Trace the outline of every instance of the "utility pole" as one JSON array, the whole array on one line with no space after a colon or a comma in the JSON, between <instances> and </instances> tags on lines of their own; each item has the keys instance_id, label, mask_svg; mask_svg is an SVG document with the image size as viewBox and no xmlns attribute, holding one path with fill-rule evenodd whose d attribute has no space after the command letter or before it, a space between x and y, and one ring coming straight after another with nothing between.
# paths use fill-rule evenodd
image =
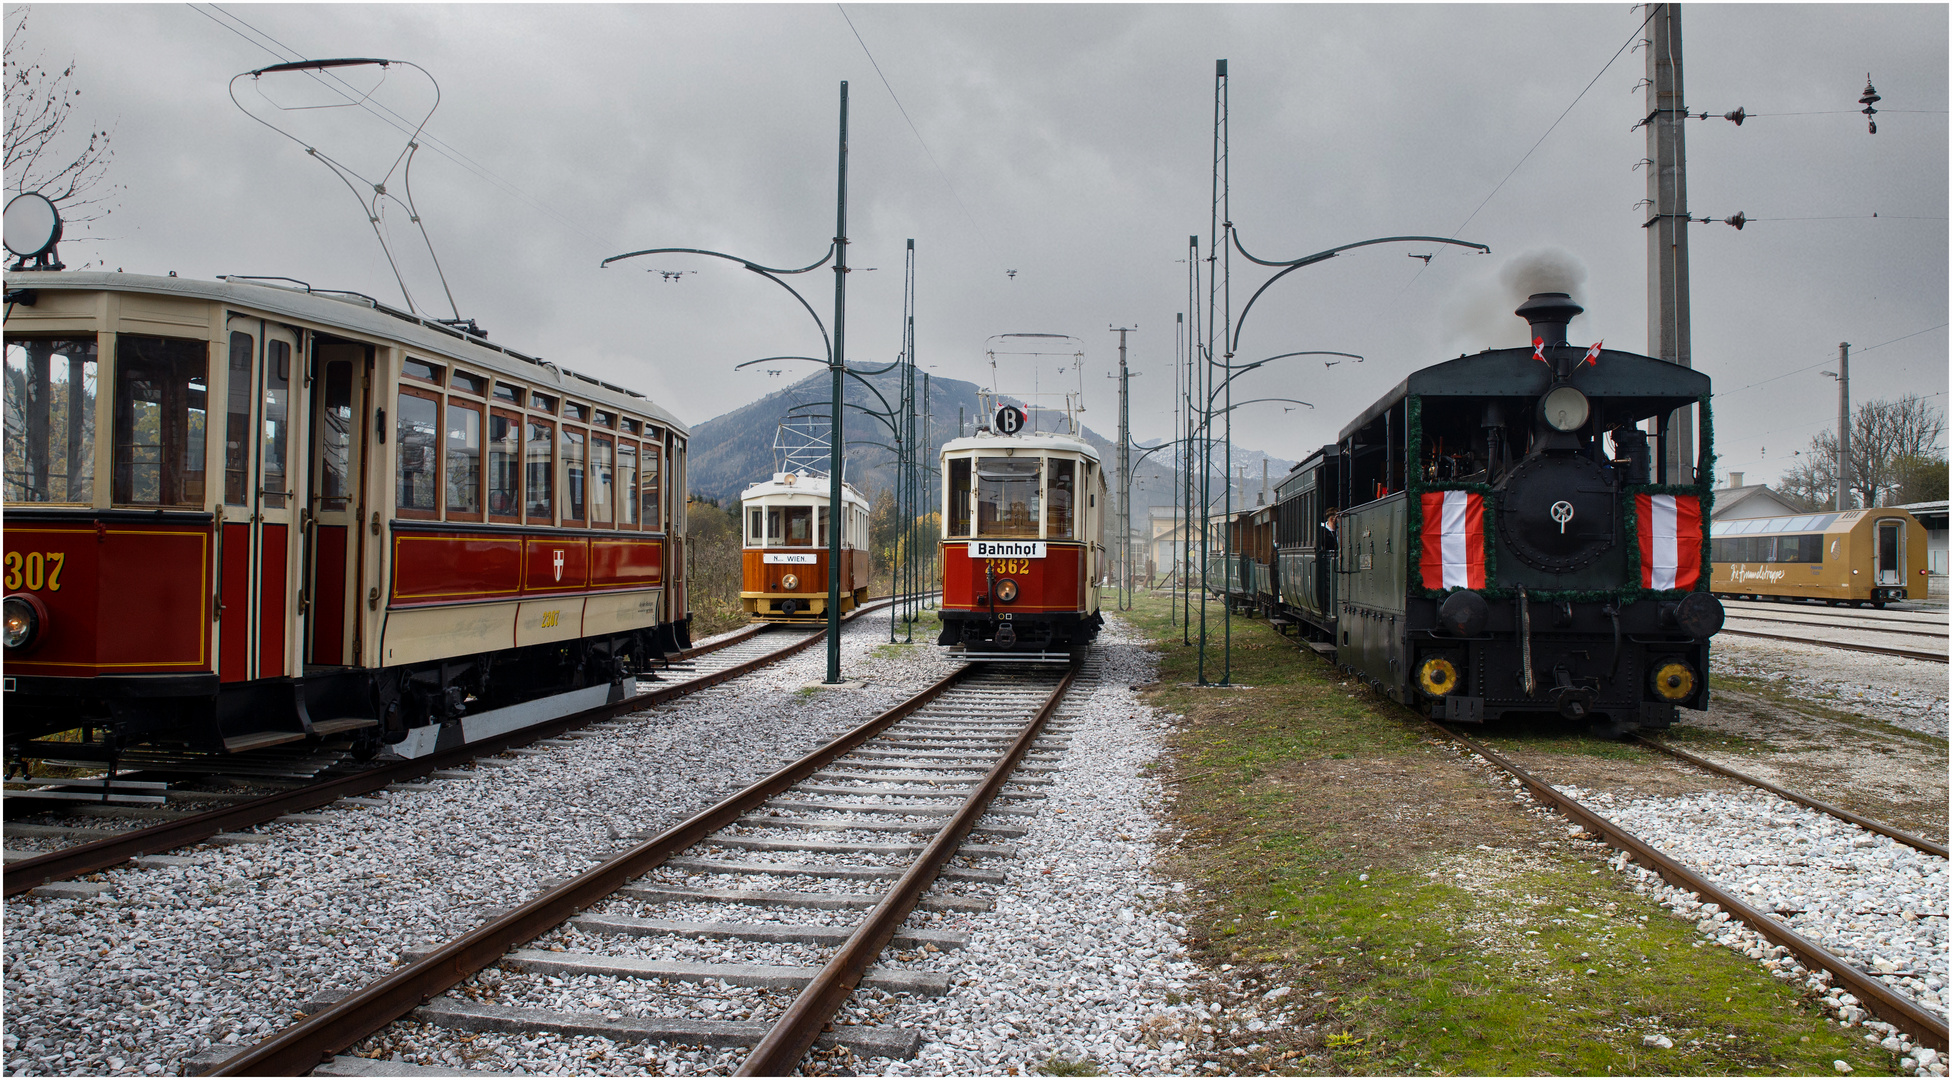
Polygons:
<instances>
[{"instance_id":1,"label":"utility pole","mask_svg":"<svg viewBox=\"0 0 1952 1080\"><path fill-rule=\"evenodd\" d=\"M1653 212L1643 228L1647 230L1649 353L1672 363L1691 368L1690 298L1684 126L1687 116L1683 90L1680 5L1676 3L1650 4L1646 68L1647 202ZM1686 483L1694 478L1693 406L1671 413L1660 446L1669 483Z\"/></svg>"},{"instance_id":2,"label":"utility pole","mask_svg":"<svg viewBox=\"0 0 1952 1080\"><path fill-rule=\"evenodd\" d=\"M1118 446L1121 489L1120 503L1123 525L1119 543L1120 589L1120 610L1130 609L1131 604L1131 580L1132 574L1130 544L1132 521L1130 502L1132 483L1130 472L1129 385L1130 375L1127 364L1127 334L1136 328L1111 327L1119 336L1119 415Z\"/></svg>"},{"instance_id":3,"label":"utility pole","mask_svg":"<svg viewBox=\"0 0 1952 1080\"><path fill-rule=\"evenodd\" d=\"M840 601L841 533L844 520L843 479L845 447L844 426L844 385L845 363L844 344L847 261L847 230L848 82L840 82L837 217L835 240L835 289L832 354L830 481L828 567L827 669L825 683L841 683L840 644Z\"/></svg>"},{"instance_id":4,"label":"utility pole","mask_svg":"<svg viewBox=\"0 0 1952 1080\"><path fill-rule=\"evenodd\" d=\"M1837 379L1839 392L1837 448L1838 452L1836 508L1840 511L1850 509L1850 411L1849 400L1848 341L1839 344L1839 363L1837 372L1822 373Z\"/></svg>"}]
</instances>

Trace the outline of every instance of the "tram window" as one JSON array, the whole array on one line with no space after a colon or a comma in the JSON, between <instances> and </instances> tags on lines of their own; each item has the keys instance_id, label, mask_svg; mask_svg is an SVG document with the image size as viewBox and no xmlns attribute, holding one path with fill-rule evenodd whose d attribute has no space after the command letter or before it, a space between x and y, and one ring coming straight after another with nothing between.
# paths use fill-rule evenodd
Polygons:
<instances>
[{"instance_id":1,"label":"tram window","mask_svg":"<svg viewBox=\"0 0 1952 1080\"><path fill-rule=\"evenodd\" d=\"M456 370L452 375L450 382L451 389L476 396L484 396L487 384L484 377Z\"/></svg>"},{"instance_id":2,"label":"tram window","mask_svg":"<svg viewBox=\"0 0 1952 1080\"><path fill-rule=\"evenodd\" d=\"M643 447L640 482L641 526L648 530L660 530L663 524L660 502L661 481L660 468L660 448L647 442Z\"/></svg>"},{"instance_id":3,"label":"tram window","mask_svg":"<svg viewBox=\"0 0 1952 1080\"><path fill-rule=\"evenodd\" d=\"M261 482L264 507L273 509L284 508L287 496L287 455L289 444L289 389L291 370L291 343L281 340L267 341L262 412Z\"/></svg>"},{"instance_id":4,"label":"tram window","mask_svg":"<svg viewBox=\"0 0 1952 1080\"><path fill-rule=\"evenodd\" d=\"M439 385L444 367L410 357L402 361L402 376L430 382Z\"/></svg>"},{"instance_id":5,"label":"tram window","mask_svg":"<svg viewBox=\"0 0 1952 1080\"><path fill-rule=\"evenodd\" d=\"M767 518L767 525L765 533L766 543L775 546L784 542L784 533L782 525L782 511L777 508L768 508L766 512Z\"/></svg>"},{"instance_id":6,"label":"tram window","mask_svg":"<svg viewBox=\"0 0 1952 1080\"><path fill-rule=\"evenodd\" d=\"M92 503L94 498L94 411L97 392L97 343L91 338L9 340L5 345L7 389L5 415L5 501L33 503Z\"/></svg>"},{"instance_id":7,"label":"tram window","mask_svg":"<svg viewBox=\"0 0 1952 1080\"><path fill-rule=\"evenodd\" d=\"M525 510L528 522L534 524L550 524L553 518L554 432L552 424L531 419L527 423L524 478L525 492Z\"/></svg>"},{"instance_id":8,"label":"tram window","mask_svg":"<svg viewBox=\"0 0 1952 1080\"><path fill-rule=\"evenodd\" d=\"M1075 462L1064 460L1053 460L1049 462L1050 470L1048 485L1048 537L1069 539L1074 535L1074 482Z\"/></svg>"},{"instance_id":9,"label":"tram window","mask_svg":"<svg viewBox=\"0 0 1952 1080\"><path fill-rule=\"evenodd\" d=\"M123 334L118 340L113 442L112 498L115 503L158 506L201 506L204 501L205 428L208 407L206 377L208 349L207 343Z\"/></svg>"},{"instance_id":10,"label":"tram window","mask_svg":"<svg viewBox=\"0 0 1952 1080\"><path fill-rule=\"evenodd\" d=\"M1039 533L1040 512L1041 462L1037 459L987 457L976 459L976 535L986 537L1015 537L1036 538Z\"/></svg>"},{"instance_id":11,"label":"tram window","mask_svg":"<svg viewBox=\"0 0 1952 1080\"><path fill-rule=\"evenodd\" d=\"M607 437L592 435L590 441L590 521L593 526L599 525L606 526L611 524L613 504L613 442Z\"/></svg>"},{"instance_id":12,"label":"tram window","mask_svg":"<svg viewBox=\"0 0 1952 1080\"><path fill-rule=\"evenodd\" d=\"M251 374L255 340L250 334L233 331L229 340L227 402L224 463L225 504L236 506L248 505L248 469L251 435L250 409L253 393Z\"/></svg>"},{"instance_id":13,"label":"tram window","mask_svg":"<svg viewBox=\"0 0 1952 1080\"><path fill-rule=\"evenodd\" d=\"M543 412L554 413L556 410L557 398L539 393L532 393L530 400L530 408Z\"/></svg>"},{"instance_id":14,"label":"tram window","mask_svg":"<svg viewBox=\"0 0 1952 1080\"><path fill-rule=\"evenodd\" d=\"M450 399L447 410L445 454L446 508L451 516L462 515L478 520L481 512L481 411L479 406Z\"/></svg>"},{"instance_id":15,"label":"tram window","mask_svg":"<svg viewBox=\"0 0 1952 1080\"><path fill-rule=\"evenodd\" d=\"M435 517L438 510L438 477L440 449L439 402L433 395L403 387L400 391L396 413L396 508L402 517Z\"/></svg>"},{"instance_id":16,"label":"tram window","mask_svg":"<svg viewBox=\"0 0 1952 1080\"><path fill-rule=\"evenodd\" d=\"M587 406L571 402L564 405L563 415L565 419L580 421L587 421L589 417L589 410Z\"/></svg>"},{"instance_id":17,"label":"tram window","mask_svg":"<svg viewBox=\"0 0 1952 1080\"><path fill-rule=\"evenodd\" d=\"M759 547L764 545L764 510L755 507L748 513L748 528L746 546L751 547Z\"/></svg>"},{"instance_id":18,"label":"tram window","mask_svg":"<svg viewBox=\"0 0 1952 1080\"><path fill-rule=\"evenodd\" d=\"M621 430L627 433L636 433L639 429L639 425L637 421L626 417L620 421Z\"/></svg>"},{"instance_id":19,"label":"tram window","mask_svg":"<svg viewBox=\"0 0 1952 1080\"><path fill-rule=\"evenodd\" d=\"M564 427L562 433L562 450L565 484L564 490L563 519L564 524L582 523L586 517L587 483L585 452L586 436L582 430Z\"/></svg>"},{"instance_id":20,"label":"tram window","mask_svg":"<svg viewBox=\"0 0 1952 1080\"><path fill-rule=\"evenodd\" d=\"M970 459L960 458L949 461L949 478L947 494L948 510L948 536L965 536L969 535L970 475Z\"/></svg>"},{"instance_id":21,"label":"tram window","mask_svg":"<svg viewBox=\"0 0 1952 1080\"><path fill-rule=\"evenodd\" d=\"M784 507L783 512L784 533L780 541L789 546L813 546L812 507Z\"/></svg>"},{"instance_id":22,"label":"tram window","mask_svg":"<svg viewBox=\"0 0 1952 1080\"><path fill-rule=\"evenodd\" d=\"M619 439L616 450L617 456L616 482L617 492L617 523L619 527L637 528L637 443Z\"/></svg>"},{"instance_id":23,"label":"tram window","mask_svg":"<svg viewBox=\"0 0 1952 1080\"><path fill-rule=\"evenodd\" d=\"M600 410L594 412L594 419L593 423L597 426L606 427L616 427L616 418L614 414Z\"/></svg>"},{"instance_id":24,"label":"tram window","mask_svg":"<svg viewBox=\"0 0 1952 1080\"><path fill-rule=\"evenodd\" d=\"M823 506L817 509L818 525L815 544L821 548L827 548L830 542L828 537L829 521L829 511L827 507Z\"/></svg>"},{"instance_id":25,"label":"tram window","mask_svg":"<svg viewBox=\"0 0 1952 1080\"><path fill-rule=\"evenodd\" d=\"M521 420L517 417L494 410L489 415L487 446L487 511L493 517L514 519L520 511Z\"/></svg>"},{"instance_id":26,"label":"tram window","mask_svg":"<svg viewBox=\"0 0 1952 1080\"><path fill-rule=\"evenodd\" d=\"M498 400L518 405L521 403L522 389L515 385L503 382L497 382L493 388L493 397Z\"/></svg>"},{"instance_id":27,"label":"tram window","mask_svg":"<svg viewBox=\"0 0 1952 1080\"><path fill-rule=\"evenodd\" d=\"M321 419L323 429L320 433L321 463L320 510L328 512L344 512L350 504L351 475L352 385L352 363L344 360L332 360L325 363L324 397Z\"/></svg>"}]
</instances>

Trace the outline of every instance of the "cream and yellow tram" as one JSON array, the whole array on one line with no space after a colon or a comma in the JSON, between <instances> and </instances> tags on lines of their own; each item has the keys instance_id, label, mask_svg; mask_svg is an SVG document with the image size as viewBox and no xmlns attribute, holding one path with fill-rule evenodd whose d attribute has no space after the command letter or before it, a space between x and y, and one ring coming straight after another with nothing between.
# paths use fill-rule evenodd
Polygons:
<instances>
[{"instance_id":1,"label":"cream and yellow tram","mask_svg":"<svg viewBox=\"0 0 1952 1080\"><path fill-rule=\"evenodd\" d=\"M957 648L973 659L1062 659L1095 636L1103 621L1099 606L1104 554L1103 538L1106 483L1096 451L1078 436L1025 432L1023 411L1006 405L998 410L995 425L945 444L941 455L944 489L942 556L943 590L939 644Z\"/></svg>"},{"instance_id":2,"label":"cream and yellow tram","mask_svg":"<svg viewBox=\"0 0 1952 1080\"><path fill-rule=\"evenodd\" d=\"M1805 599L1858 606L1924 598L1928 595L1927 531L1909 512L1892 507L1865 510L1715 521L1711 550L1713 565L1712 591L1719 596L1759 599Z\"/></svg>"},{"instance_id":3,"label":"cream and yellow tram","mask_svg":"<svg viewBox=\"0 0 1952 1080\"><path fill-rule=\"evenodd\" d=\"M831 479L827 474L802 470L777 473L741 492L744 539L741 603L750 620L770 622L811 622L827 616ZM852 611L866 599L869 583L869 504L853 486L843 483L840 541L839 590L841 612Z\"/></svg>"}]
</instances>

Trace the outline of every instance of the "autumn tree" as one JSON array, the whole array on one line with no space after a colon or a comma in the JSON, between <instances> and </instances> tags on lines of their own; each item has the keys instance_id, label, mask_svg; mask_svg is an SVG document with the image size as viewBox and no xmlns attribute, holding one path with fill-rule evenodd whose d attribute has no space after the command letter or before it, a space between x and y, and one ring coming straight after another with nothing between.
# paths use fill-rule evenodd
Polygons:
<instances>
[{"instance_id":1,"label":"autumn tree","mask_svg":"<svg viewBox=\"0 0 1952 1080\"><path fill-rule=\"evenodd\" d=\"M719 507L716 500L693 500L687 505L687 592L691 609L697 621L691 630L695 639L734 629L745 622L740 596L742 585L742 536L736 515Z\"/></svg>"},{"instance_id":2,"label":"autumn tree","mask_svg":"<svg viewBox=\"0 0 1952 1080\"><path fill-rule=\"evenodd\" d=\"M74 85L75 62L56 69L35 52L30 55L27 39L28 7L16 8L3 45L6 86L5 185L10 192L39 192L58 207L66 227L97 221L111 213L111 202L121 186L107 182L113 156L111 131L90 126L78 131L80 89Z\"/></svg>"},{"instance_id":3,"label":"autumn tree","mask_svg":"<svg viewBox=\"0 0 1952 1080\"><path fill-rule=\"evenodd\" d=\"M1944 498L1946 455L1942 445L1946 431L1944 414L1926 398L1910 393L1895 401L1877 400L1860 403L1852 416L1850 436L1850 487L1855 505L1867 507ZM1798 462L1784 473L1777 486L1779 493L1812 509L1835 507L1837 448L1836 432L1827 429L1812 439L1809 448L1798 453ZM1914 494L1936 490L1939 494Z\"/></svg>"}]
</instances>

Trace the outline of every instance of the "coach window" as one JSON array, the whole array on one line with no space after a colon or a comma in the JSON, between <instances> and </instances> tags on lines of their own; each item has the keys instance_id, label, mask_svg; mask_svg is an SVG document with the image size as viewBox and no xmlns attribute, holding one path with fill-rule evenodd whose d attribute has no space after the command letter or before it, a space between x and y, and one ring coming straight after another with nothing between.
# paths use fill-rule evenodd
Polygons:
<instances>
[{"instance_id":1,"label":"coach window","mask_svg":"<svg viewBox=\"0 0 1952 1080\"><path fill-rule=\"evenodd\" d=\"M513 384L498 381L493 387L492 396L494 400L511 404L519 407L522 401L523 395L522 388Z\"/></svg>"},{"instance_id":2,"label":"coach window","mask_svg":"<svg viewBox=\"0 0 1952 1080\"><path fill-rule=\"evenodd\" d=\"M656 531L662 528L661 506L660 502L661 484L660 462L661 448L647 441L642 448L640 484L641 528Z\"/></svg>"},{"instance_id":3,"label":"coach window","mask_svg":"<svg viewBox=\"0 0 1952 1080\"><path fill-rule=\"evenodd\" d=\"M487 512L493 521L512 522L519 520L520 510L521 440L522 422L519 416L492 408L489 416L486 448L487 474Z\"/></svg>"},{"instance_id":4,"label":"coach window","mask_svg":"<svg viewBox=\"0 0 1952 1080\"><path fill-rule=\"evenodd\" d=\"M745 542L745 546L751 548L764 546L764 533L765 511L756 507L750 510L747 516L747 530Z\"/></svg>"},{"instance_id":5,"label":"coach window","mask_svg":"<svg viewBox=\"0 0 1952 1080\"><path fill-rule=\"evenodd\" d=\"M813 536L812 507L804 506L789 506L782 508L783 535L780 536L780 542L789 546L814 546Z\"/></svg>"},{"instance_id":6,"label":"coach window","mask_svg":"<svg viewBox=\"0 0 1952 1080\"><path fill-rule=\"evenodd\" d=\"M396 416L396 509L399 517L435 519L438 515L440 447L439 399L436 393L404 385L400 387Z\"/></svg>"},{"instance_id":7,"label":"coach window","mask_svg":"<svg viewBox=\"0 0 1952 1080\"><path fill-rule=\"evenodd\" d=\"M528 418L525 447L524 492L526 518L529 524L551 524L553 520L554 429L551 423L532 418Z\"/></svg>"},{"instance_id":8,"label":"coach window","mask_svg":"<svg viewBox=\"0 0 1952 1080\"><path fill-rule=\"evenodd\" d=\"M1076 463L1072 461L1052 459L1049 463L1047 502L1049 508L1047 537L1051 538L1068 539L1074 536L1074 476Z\"/></svg>"},{"instance_id":9,"label":"coach window","mask_svg":"<svg viewBox=\"0 0 1952 1080\"><path fill-rule=\"evenodd\" d=\"M1040 510L1041 462L1036 458L984 457L976 460L977 535L984 537L1034 538L1039 535Z\"/></svg>"},{"instance_id":10,"label":"coach window","mask_svg":"<svg viewBox=\"0 0 1952 1080\"><path fill-rule=\"evenodd\" d=\"M564 403L562 414L565 420L571 420L581 422L587 422L589 418L589 410L587 406L571 402Z\"/></svg>"},{"instance_id":11,"label":"coach window","mask_svg":"<svg viewBox=\"0 0 1952 1080\"><path fill-rule=\"evenodd\" d=\"M585 452L587 435L583 430L566 426L562 430L562 452L565 483L561 522L565 525L582 525L586 521L588 496Z\"/></svg>"},{"instance_id":12,"label":"coach window","mask_svg":"<svg viewBox=\"0 0 1952 1080\"><path fill-rule=\"evenodd\" d=\"M816 546L825 549L829 546L828 532L829 526L829 508L825 506L818 507L817 517Z\"/></svg>"},{"instance_id":13,"label":"coach window","mask_svg":"<svg viewBox=\"0 0 1952 1080\"><path fill-rule=\"evenodd\" d=\"M112 500L117 504L193 507L203 506L206 446L208 344L204 342L126 335L118 339L114 418Z\"/></svg>"},{"instance_id":14,"label":"coach window","mask_svg":"<svg viewBox=\"0 0 1952 1080\"><path fill-rule=\"evenodd\" d=\"M482 477L481 473L482 425L481 405L450 398L447 406L445 454L446 506L448 519L481 521Z\"/></svg>"},{"instance_id":15,"label":"coach window","mask_svg":"<svg viewBox=\"0 0 1952 1080\"><path fill-rule=\"evenodd\" d=\"M349 507L353 482L351 474L351 437L354 429L353 410L352 361L327 358L324 364L324 398L321 420L323 427L318 440L321 456L320 510L330 512L345 512ZM328 350L337 353L343 346L330 346Z\"/></svg>"},{"instance_id":16,"label":"coach window","mask_svg":"<svg viewBox=\"0 0 1952 1080\"><path fill-rule=\"evenodd\" d=\"M251 376L254 338L245 332L232 332L229 337L226 420L224 450L224 501L227 505L244 506L249 504L247 481L249 456L252 441L251 408L254 387Z\"/></svg>"},{"instance_id":17,"label":"coach window","mask_svg":"<svg viewBox=\"0 0 1952 1080\"><path fill-rule=\"evenodd\" d=\"M421 360L409 357L403 360L401 373L403 377L440 385L443 367Z\"/></svg>"},{"instance_id":18,"label":"coach window","mask_svg":"<svg viewBox=\"0 0 1952 1080\"><path fill-rule=\"evenodd\" d=\"M94 412L97 396L97 343L91 338L9 340L6 344L7 407L5 411L5 498L6 502L91 504L94 500Z\"/></svg>"},{"instance_id":19,"label":"coach window","mask_svg":"<svg viewBox=\"0 0 1952 1080\"><path fill-rule=\"evenodd\" d=\"M486 380L480 376L456 370L452 373L450 381L450 389L478 397L486 397Z\"/></svg>"},{"instance_id":20,"label":"coach window","mask_svg":"<svg viewBox=\"0 0 1952 1080\"><path fill-rule=\"evenodd\" d=\"M556 411L557 399L551 396L533 392L530 397L529 407L533 410L552 414Z\"/></svg>"},{"instance_id":21,"label":"coach window","mask_svg":"<svg viewBox=\"0 0 1952 1080\"><path fill-rule=\"evenodd\" d=\"M616 447L617 461L616 475L617 523L619 527L635 529L637 525L637 443L619 439Z\"/></svg>"},{"instance_id":22,"label":"coach window","mask_svg":"<svg viewBox=\"0 0 1952 1080\"><path fill-rule=\"evenodd\" d=\"M592 527L609 527L612 522L614 500L613 441L609 436L592 433L590 441L589 475L590 479L589 504L589 519Z\"/></svg>"},{"instance_id":23,"label":"coach window","mask_svg":"<svg viewBox=\"0 0 1952 1080\"><path fill-rule=\"evenodd\" d=\"M289 442L289 396L292 365L290 343L282 340L267 341L264 377L264 395L262 421L261 469L264 507L276 509L284 507L287 494L287 453Z\"/></svg>"},{"instance_id":24,"label":"coach window","mask_svg":"<svg viewBox=\"0 0 1952 1080\"><path fill-rule=\"evenodd\" d=\"M957 458L949 461L949 479L946 492L948 524L946 536L969 536L969 520L971 461L966 458Z\"/></svg>"},{"instance_id":25,"label":"coach window","mask_svg":"<svg viewBox=\"0 0 1952 1080\"><path fill-rule=\"evenodd\" d=\"M595 426L609 428L616 428L616 418L614 414L598 409L594 414L593 422Z\"/></svg>"}]
</instances>

